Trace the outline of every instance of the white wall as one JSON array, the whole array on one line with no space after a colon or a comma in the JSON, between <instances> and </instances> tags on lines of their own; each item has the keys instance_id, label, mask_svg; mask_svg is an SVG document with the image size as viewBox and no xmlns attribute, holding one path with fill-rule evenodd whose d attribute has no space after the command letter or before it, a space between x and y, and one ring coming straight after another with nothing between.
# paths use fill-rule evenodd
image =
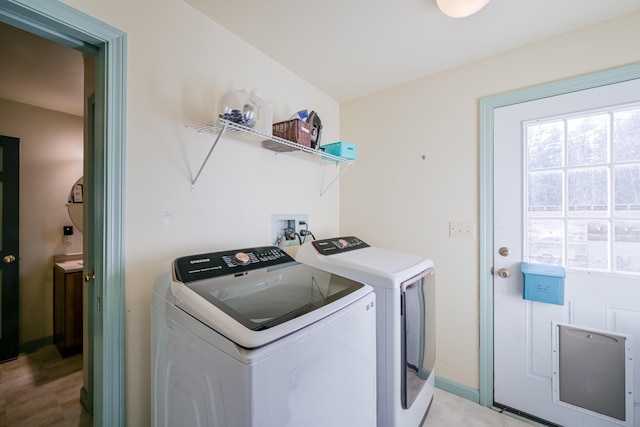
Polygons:
<instances>
[{"instance_id":1,"label":"white wall","mask_svg":"<svg viewBox=\"0 0 640 427\"><path fill-rule=\"evenodd\" d=\"M82 176L83 148L83 118L76 116L6 100L0 98L0 134L20 138L20 199L19 278L20 284L19 301L19 340L21 346L33 344L53 336L53 255L82 252L82 233L75 228L70 245L63 241L63 226L72 225L66 206L70 190L77 179Z\"/></svg>"},{"instance_id":2,"label":"white wall","mask_svg":"<svg viewBox=\"0 0 640 427\"><path fill-rule=\"evenodd\" d=\"M634 13L520 48L477 62L428 77L341 105L341 140L358 144L357 163L341 179L341 234L355 234L372 244L416 253L434 259L437 279L437 376L474 389L479 387L479 261L478 235L475 239L449 238L448 233L449 221L474 221L477 227L479 216L479 187L478 104L482 97L640 61L640 51L636 46L640 36L640 13Z\"/></svg>"},{"instance_id":3,"label":"white wall","mask_svg":"<svg viewBox=\"0 0 640 427\"><path fill-rule=\"evenodd\" d=\"M318 111L323 121L323 142L339 140L339 108L337 103L180 0L88 2L80 0L66 0L68 4L127 33L128 41L127 90L126 193L126 385L127 425L144 426L150 424L150 305L153 282L162 264L173 257L198 252L271 244L271 213L308 214L310 228L317 235L337 234L339 227L339 186L334 186L320 198L319 193L324 171L329 176L336 172L332 166L324 170L314 162L224 140L218 144L195 189L191 190L191 181L213 141L212 137L197 135L184 124L210 121L215 117L219 98L226 92L238 88L259 88L264 98L274 104L274 120L283 120L303 107ZM163 220L167 214L172 220L168 226Z\"/></svg>"}]
</instances>

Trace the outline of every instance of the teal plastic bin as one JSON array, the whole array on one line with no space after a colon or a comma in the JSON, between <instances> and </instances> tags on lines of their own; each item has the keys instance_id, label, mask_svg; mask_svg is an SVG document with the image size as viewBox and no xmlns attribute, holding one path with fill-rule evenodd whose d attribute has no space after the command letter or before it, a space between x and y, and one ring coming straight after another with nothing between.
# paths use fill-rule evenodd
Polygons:
<instances>
[{"instance_id":1,"label":"teal plastic bin","mask_svg":"<svg viewBox=\"0 0 640 427\"><path fill-rule=\"evenodd\" d=\"M524 282L523 299L552 304L560 305L564 305L564 290L566 273L564 267L556 265L544 264L538 264L522 262L521 266Z\"/></svg>"},{"instance_id":2,"label":"teal plastic bin","mask_svg":"<svg viewBox=\"0 0 640 427\"><path fill-rule=\"evenodd\" d=\"M354 144L346 142L333 142L335 143L326 144L320 147L324 152L350 160L355 160L357 151L357 146Z\"/></svg>"}]
</instances>

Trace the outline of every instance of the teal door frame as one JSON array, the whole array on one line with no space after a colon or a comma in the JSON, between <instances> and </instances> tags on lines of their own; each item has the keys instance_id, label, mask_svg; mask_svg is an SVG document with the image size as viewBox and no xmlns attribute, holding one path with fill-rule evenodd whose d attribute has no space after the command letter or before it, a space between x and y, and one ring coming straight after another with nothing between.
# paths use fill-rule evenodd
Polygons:
<instances>
[{"instance_id":1,"label":"teal door frame","mask_svg":"<svg viewBox=\"0 0 640 427\"><path fill-rule=\"evenodd\" d=\"M480 405L493 406L494 380L494 346L493 323L494 314L493 297L493 277L492 273L493 261L493 196L494 110L501 107L593 88L640 78L640 62L594 73L484 98L480 100L479 110L480 138L480 299Z\"/></svg>"},{"instance_id":2,"label":"teal door frame","mask_svg":"<svg viewBox=\"0 0 640 427\"><path fill-rule=\"evenodd\" d=\"M88 238L92 253L91 265L84 267L95 274L90 293L89 309L93 319L93 328L88 332L94 349L93 360L93 391L93 426L125 426L125 318L124 199L126 91L126 34L55 0L0 0L0 21L64 45L96 56L94 144L85 155L89 157L85 174L87 189L93 198L89 221L94 226Z\"/></svg>"}]
</instances>

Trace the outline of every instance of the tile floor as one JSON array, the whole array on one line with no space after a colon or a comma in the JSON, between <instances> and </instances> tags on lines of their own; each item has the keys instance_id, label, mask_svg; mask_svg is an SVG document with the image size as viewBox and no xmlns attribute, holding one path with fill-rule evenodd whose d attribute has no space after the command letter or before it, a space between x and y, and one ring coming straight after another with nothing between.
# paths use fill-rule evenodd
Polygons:
<instances>
[{"instance_id":1,"label":"tile floor","mask_svg":"<svg viewBox=\"0 0 640 427\"><path fill-rule=\"evenodd\" d=\"M450 393L443 391L439 389L435 389L433 402L428 415L422 427L531 427L531 424L501 413Z\"/></svg>"},{"instance_id":2,"label":"tile floor","mask_svg":"<svg viewBox=\"0 0 640 427\"><path fill-rule=\"evenodd\" d=\"M0 427L30 427L34 426L73 427L92 427L92 418L84 411L79 402L80 390L82 386L82 355L77 355L62 359L55 346L51 345L42 348L33 353L22 355L17 359L0 365ZM531 427L531 425L436 388L432 406L423 427Z\"/></svg>"},{"instance_id":3,"label":"tile floor","mask_svg":"<svg viewBox=\"0 0 640 427\"><path fill-rule=\"evenodd\" d=\"M92 425L92 417L83 410L79 400L83 380L82 365L82 353L62 359L54 345L49 345L29 354L21 354L18 359L0 364L0 427L26 427L39 426L72 427L88 427Z\"/></svg>"}]
</instances>

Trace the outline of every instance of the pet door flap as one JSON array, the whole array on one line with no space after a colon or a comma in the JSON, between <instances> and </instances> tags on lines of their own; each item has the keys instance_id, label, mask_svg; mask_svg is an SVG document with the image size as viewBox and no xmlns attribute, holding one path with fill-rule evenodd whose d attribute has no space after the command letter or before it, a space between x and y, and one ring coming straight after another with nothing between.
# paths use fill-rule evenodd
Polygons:
<instances>
[{"instance_id":1,"label":"pet door flap","mask_svg":"<svg viewBox=\"0 0 640 427\"><path fill-rule=\"evenodd\" d=\"M554 348L554 370L553 379L554 403L568 406L616 421L623 425L632 425L633 409L632 386L631 337L606 331L596 331L570 325L554 324L554 333L556 337Z\"/></svg>"}]
</instances>

